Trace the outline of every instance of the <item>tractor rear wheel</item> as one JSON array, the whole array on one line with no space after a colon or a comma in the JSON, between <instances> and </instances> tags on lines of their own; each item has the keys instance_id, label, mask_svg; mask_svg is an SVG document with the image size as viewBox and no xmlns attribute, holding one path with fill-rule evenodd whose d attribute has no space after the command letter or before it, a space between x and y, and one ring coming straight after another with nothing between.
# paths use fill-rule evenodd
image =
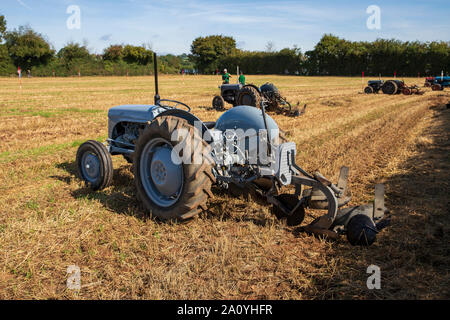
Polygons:
<instances>
[{"instance_id":1,"label":"tractor rear wheel","mask_svg":"<svg viewBox=\"0 0 450 320\"><path fill-rule=\"evenodd\" d=\"M212 105L214 109L219 111L224 110L225 102L222 96L216 96L213 98Z\"/></svg>"},{"instance_id":2,"label":"tractor rear wheel","mask_svg":"<svg viewBox=\"0 0 450 320\"><path fill-rule=\"evenodd\" d=\"M207 209L207 200L212 196L211 185L216 181L212 172L213 160L210 155L210 147L201 137L194 127L185 120L175 116L163 116L155 119L144 131L137 141L134 159L134 171L137 196L146 211L163 221L174 220L186 220ZM183 153L179 162L173 160L173 154L180 157L180 150ZM176 137L177 141L172 141L172 136ZM190 143L190 148L185 145Z\"/></svg>"},{"instance_id":3,"label":"tractor rear wheel","mask_svg":"<svg viewBox=\"0 0 450 320\"><path fill-rule=\"evenodd\" d=\"M239 93L237 101L238 101L238 105L245 105L249 106L258 107L260 106L261 99L261 95L260 94L254 87L250 86L244 86Z\"/></svg>"},{"instance_id":4,"label":"tractor rear wheel","mask_svg":"<svg viewBox=\"0 0 450 320\"><path fill-rule=\"evenodd\" d=\"M433 92L434 91L439 91L443 90L443 87L439 84L435 84L431 86Z\"/></svg>"},{"instance_id":5,"label":"tractor rear wheel","mask_svg":"<svg viewBox=\"0 0 450 320\"><path fill-rule=\"evenodd\" d=\"M369 94L370 94L374 93L374 89L370 86L367 86L366 88L365 86L364 93Z\"/></svg>"},{"instance_id":6,"label":"tractor rear wheel","mask_svg":"<svg viewBox=\"0 0 450 320\"><path fill-rule=\"evenodd\" d=\"M111 185L113 177L113 168L111 156L106 148L101 142L90 140L81 145L77 151L76 160L79 175L91 189L95 191L104 189Z\"/></svg>"},{"instance_id":7,"label":"tractor rear wheel","mask_svg":"<svg viewBox=\"0 0 450 320\"><path fill-rule=\"evenodd\" d=\"M398 89L398 88L397 84L393 81L388 81L382 86L382 90L384 94L387 94L392 95L397 93Z\"/></svg>"}]
</instances>

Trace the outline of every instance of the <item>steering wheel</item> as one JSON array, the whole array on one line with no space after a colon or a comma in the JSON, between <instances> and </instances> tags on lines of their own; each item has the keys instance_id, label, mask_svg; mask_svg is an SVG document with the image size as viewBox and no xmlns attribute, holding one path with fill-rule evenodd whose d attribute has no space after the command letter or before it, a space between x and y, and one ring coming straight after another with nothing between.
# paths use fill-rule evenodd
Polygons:
<instances>
[{"instance_id":1,"label":"steering wheel","mask_svg":"<svg viewBox=\"0 0 450 320\"><path fill-rule=\"evenodd\" d=\"M159 99L160 106L164 108L173 108L177 109L177 106L181 105L182 106L186 108L189 113L191 110L191 108L186 104L179 101L167 99L161 99L160 101ZM175 105L172 105L173 104Z\"/></svg>"}]
</instances>

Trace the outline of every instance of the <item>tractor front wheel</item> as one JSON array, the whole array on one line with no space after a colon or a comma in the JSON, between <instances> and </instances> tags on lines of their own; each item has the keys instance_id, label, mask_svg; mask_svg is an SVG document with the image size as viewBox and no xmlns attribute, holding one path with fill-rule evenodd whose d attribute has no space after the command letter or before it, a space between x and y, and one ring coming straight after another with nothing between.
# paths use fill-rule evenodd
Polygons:
<instances>
[{"instance_id":1,"label":"tractor front wheel","mask_svg":"<svg viewBox=\"0 0 450 320\"><path fill-rule=\"evenodd\" d=\"M107 187L112 183L113 173L113 168L111 156L105 146L97 141L91 140L82 144L77 151L76 160L79 175L92 190L101 190Z\"/></svg>"},{"instance_id":2,"label":"tractor front wheel","mask_svg":"<svg viewBox=\"0 0 450 320\"><path fill-rule=\"evenodd\" d=\"M366 94L370 94L374 93L374 89L372 87L368 86L366 88L365 86L364 93Z\"/></svg>"},{"instance_id":3,"label":"tractor front wheel","mask_svg":"<svg viewBox=\"0 0 450 320\"><path fill-rule=\"evenodd\" d=\"M213 99L212 104L213 108L218 111L224 110L225 102L222 96L215 96Z\"/></svg>"},{"instance_id":4,"label":"tractor front wheel","mask_svg":"<svg viewBox=\"0 0 450 320\"><path fill-rule=\"evenodd\" d=\"M137 196L146 211L163 221L174 220L186 220L207 209L207 202L211 194L211 185L216 181L212 171L213 161L209 152L210 147L201 137L194 127L185 120L174 116L162 116L154 120L144 131L137 141L134 159L134 171ZM183 152L181 157L179 151Z\"/></svg>"}]
</instances>

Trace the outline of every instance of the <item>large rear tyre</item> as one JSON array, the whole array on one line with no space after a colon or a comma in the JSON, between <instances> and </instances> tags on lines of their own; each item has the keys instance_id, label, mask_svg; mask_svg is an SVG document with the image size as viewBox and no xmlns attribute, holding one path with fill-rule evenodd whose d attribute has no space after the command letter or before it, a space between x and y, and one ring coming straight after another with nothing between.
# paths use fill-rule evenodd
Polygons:
<instances>
[{"instance_id":1,"label":"large rear tyre","mask_svg":"<svg viewBox=\"0 0 450 320\"><path fill-rule=\"evenodd\" d=\"M393 81L386 81L382 87L382 90L384 94L387 94L392 95L397 93L398 89L398 88L397 84Z\"/></svg>"},{"instance_id":2,"label":"large rear tyre","mask_svg":"<svg viewBox=\"0 0 450 320\"><path fill-rule=\"evenodd\" d=\"M434 91L439 91L443 90L443 87L439 84L435 84L431 86L433 92Z\"/></svg>"},{"instance_id":3,"label":"large rear tyre","mask_svg":"<svg viewBox=\"0 0 450 320\"><path fill-rule=\"evenodd\" d=\"M111 156L106 148L101 142L90 140L81 145L77 151L76 160L79 175L92 190L101 190L111 185L113 176L113 168Z\"/></svg>"},{"instance_id":4,"label":"large rear tyre","mask_svg":"<svg viewBox=\"0 0 450 320\"><path fill-rule=\"evenodd\" d=\"M237 101L238 101L238 105L245 105L249 106L258 107L259 108L261 100L261 96L260 94L254 87L250 86L244 86L239 93Z\"/></svg>"},{"instance_id":5,"label":"large rear tyre","mask_svg":"<svg viewBox=\"0 0 450 320\"><path fill-rule=\"evenodd\" d=\"M194 127L185 120L177 117L169 116L163 116L154 120L144 131L137 141L134 159L134 171L137 196L146 211L163 221L174 220L182 221L194 216L207 208L207 202L211 194L211 185L216 181L212 171L213 161L209 153L210 147L201 137ZM183 151L183 163L172 162L172 153L175 148ZM191 148L180 149L185 143L190 143ZM176 137L176 141L172 141L172 136Z\"/></svg>"}]
</instances>

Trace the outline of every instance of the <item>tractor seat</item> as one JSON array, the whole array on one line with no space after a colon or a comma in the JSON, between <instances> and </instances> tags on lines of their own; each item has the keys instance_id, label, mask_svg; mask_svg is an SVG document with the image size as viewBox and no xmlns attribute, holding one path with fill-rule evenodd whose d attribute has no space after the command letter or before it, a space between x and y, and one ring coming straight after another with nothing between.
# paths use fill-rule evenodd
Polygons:
<instances>
[{"instance_id":1,"label":"tractor seat","mask_svg":"<svg viewBox=\"0 0 450 320\"><path fill-rule=\"evenodd\" d=\"M216 123L215 121L211 121L207 122L204 122L205 127L209 129L213 129L215 127Z\"/></svg>"}]
</instances>

